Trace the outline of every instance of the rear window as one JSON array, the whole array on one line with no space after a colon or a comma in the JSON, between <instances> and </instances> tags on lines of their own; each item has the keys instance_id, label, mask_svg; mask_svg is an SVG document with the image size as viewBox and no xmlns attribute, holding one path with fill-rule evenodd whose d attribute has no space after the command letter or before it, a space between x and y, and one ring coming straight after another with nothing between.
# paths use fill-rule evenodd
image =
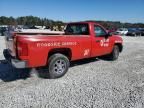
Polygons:
<instances>
[{"instance_id":1,"label":"rear window","mask_svg":"<svg viewBox=\"0 0 144 108\"><path fill-rule=\"evenodd\" d=\"M65 33L71 35L89 35L89 31L88 24L68 24L66 28Z\"/></svg>"}]
</instances>

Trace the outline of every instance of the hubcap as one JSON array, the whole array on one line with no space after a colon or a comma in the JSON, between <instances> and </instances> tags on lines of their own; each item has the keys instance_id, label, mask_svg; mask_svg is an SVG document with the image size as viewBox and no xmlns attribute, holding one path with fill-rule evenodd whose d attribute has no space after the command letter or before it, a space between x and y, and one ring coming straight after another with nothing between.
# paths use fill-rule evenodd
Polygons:
<instances>
[{"instance_id":1,"label":"hubcap","mask_svg":"<svg viewBox=\"0 0 144 108\"><path fill-rule=\"evenodd\" d=\"M66 67L66 62L64 60L60 59L58 60L57 60L53 66L53 71L58 74L61 74L65 71Z\"/></svg>"}]
</instances>

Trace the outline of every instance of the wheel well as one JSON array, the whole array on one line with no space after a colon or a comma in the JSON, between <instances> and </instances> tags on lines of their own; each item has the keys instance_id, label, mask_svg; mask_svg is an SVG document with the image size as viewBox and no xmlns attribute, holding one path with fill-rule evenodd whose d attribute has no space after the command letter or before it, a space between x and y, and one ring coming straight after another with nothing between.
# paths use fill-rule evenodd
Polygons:
<instances>
[{"instance_id":1,"label":"wheel well","mask_svg":"<svg viewBox=\"0 0 144 108\"><path fill-rule=\"evenodd\" d=\"M122 52L123 48L123 47L121 43L116 43L115 46L116 44L119 48L120 52Z\"/></svg>"},{"instance_id":2,"label":"wheel well","mask_svg":"<svg viewBox=\"0 0 144 108\"><path fill-rule=\"evenodd\" d=\"M69 60L71 60L72 54L71 49L67 48L58 48L50 50L50 52L48 54L48 58L54 54L59 53L65 55L67 57L68 57Z\"/></svg>"}]
</instances>

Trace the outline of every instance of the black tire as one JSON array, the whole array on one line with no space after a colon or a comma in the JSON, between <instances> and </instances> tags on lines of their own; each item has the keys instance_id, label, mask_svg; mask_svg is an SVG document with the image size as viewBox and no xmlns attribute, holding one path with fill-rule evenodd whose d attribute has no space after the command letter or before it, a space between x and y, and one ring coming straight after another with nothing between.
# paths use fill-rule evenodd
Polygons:
<instances>
[{"instance_id":1,"label":"black tire","mask_svg":"<svg viewBox=\"0 0 144 108\"><path fill-rule=\"evenodd\" d=\"M120 53L119 48L117 45L115 45L110 55L109 56L110 60L114 60L113 61L118 59L119 55L119 51Z\"/></svg>"},{"instance_id":2,"label":"black tire","mask_svg":"<svg viewBox=\"0 0 144 108\"><path fill-rule=\"evenodd\" d=\"M64 76L65 74L68 70L70 64L69 60L65 55L61 54L55 54L53 55L49 58L48 63L49 77L50 78L54 79L57 78Z\"/></svg>"},{"instance_id":3,"label":"black tire","mask_svg":"<svg viewBox=\"0 0 144 108\"><path fill-rule=\"evenodd\" d=\"M137 37L137 34L135 32L134 37Z\"/></svg>"},{"instance_id":4,"label":"black tire","mask_svg":"<svg viewBox=\"0 0 144 108\"><path fill-rule=\"evenodd\" d=\"M46 78L54 79L59 78L65 75L66 71L67 72L70 65L69 59L65 56L65 55L59 53L55 54L51 56L50 57L48 60L48 65L42 68L38 68L38 73L39 77ZM58 63L59 59L60 60L63 62L64 66L65 67L63 71L59 72L61 71L58 72L54 71L54 67L57 61ZM62 68L61 66L63 65L59 66Z\"/></svg>"}]
</instances>

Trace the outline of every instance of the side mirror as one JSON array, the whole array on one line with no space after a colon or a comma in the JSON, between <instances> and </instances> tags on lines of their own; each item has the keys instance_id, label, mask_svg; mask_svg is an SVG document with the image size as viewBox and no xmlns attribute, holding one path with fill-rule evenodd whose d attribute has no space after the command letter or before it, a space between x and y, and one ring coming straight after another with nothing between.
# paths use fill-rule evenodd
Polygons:
<instances>
[{"instance_id":1,"label":"side mirror","mask_svg":"<svg viewBox=\"0 0 144 108\"><path fill-rule=\"evenodd\" d=\"M105 36L107 38L111 36L112 36L113 33L112 32L108 32Z\"/></svg>"}]
</instances>

